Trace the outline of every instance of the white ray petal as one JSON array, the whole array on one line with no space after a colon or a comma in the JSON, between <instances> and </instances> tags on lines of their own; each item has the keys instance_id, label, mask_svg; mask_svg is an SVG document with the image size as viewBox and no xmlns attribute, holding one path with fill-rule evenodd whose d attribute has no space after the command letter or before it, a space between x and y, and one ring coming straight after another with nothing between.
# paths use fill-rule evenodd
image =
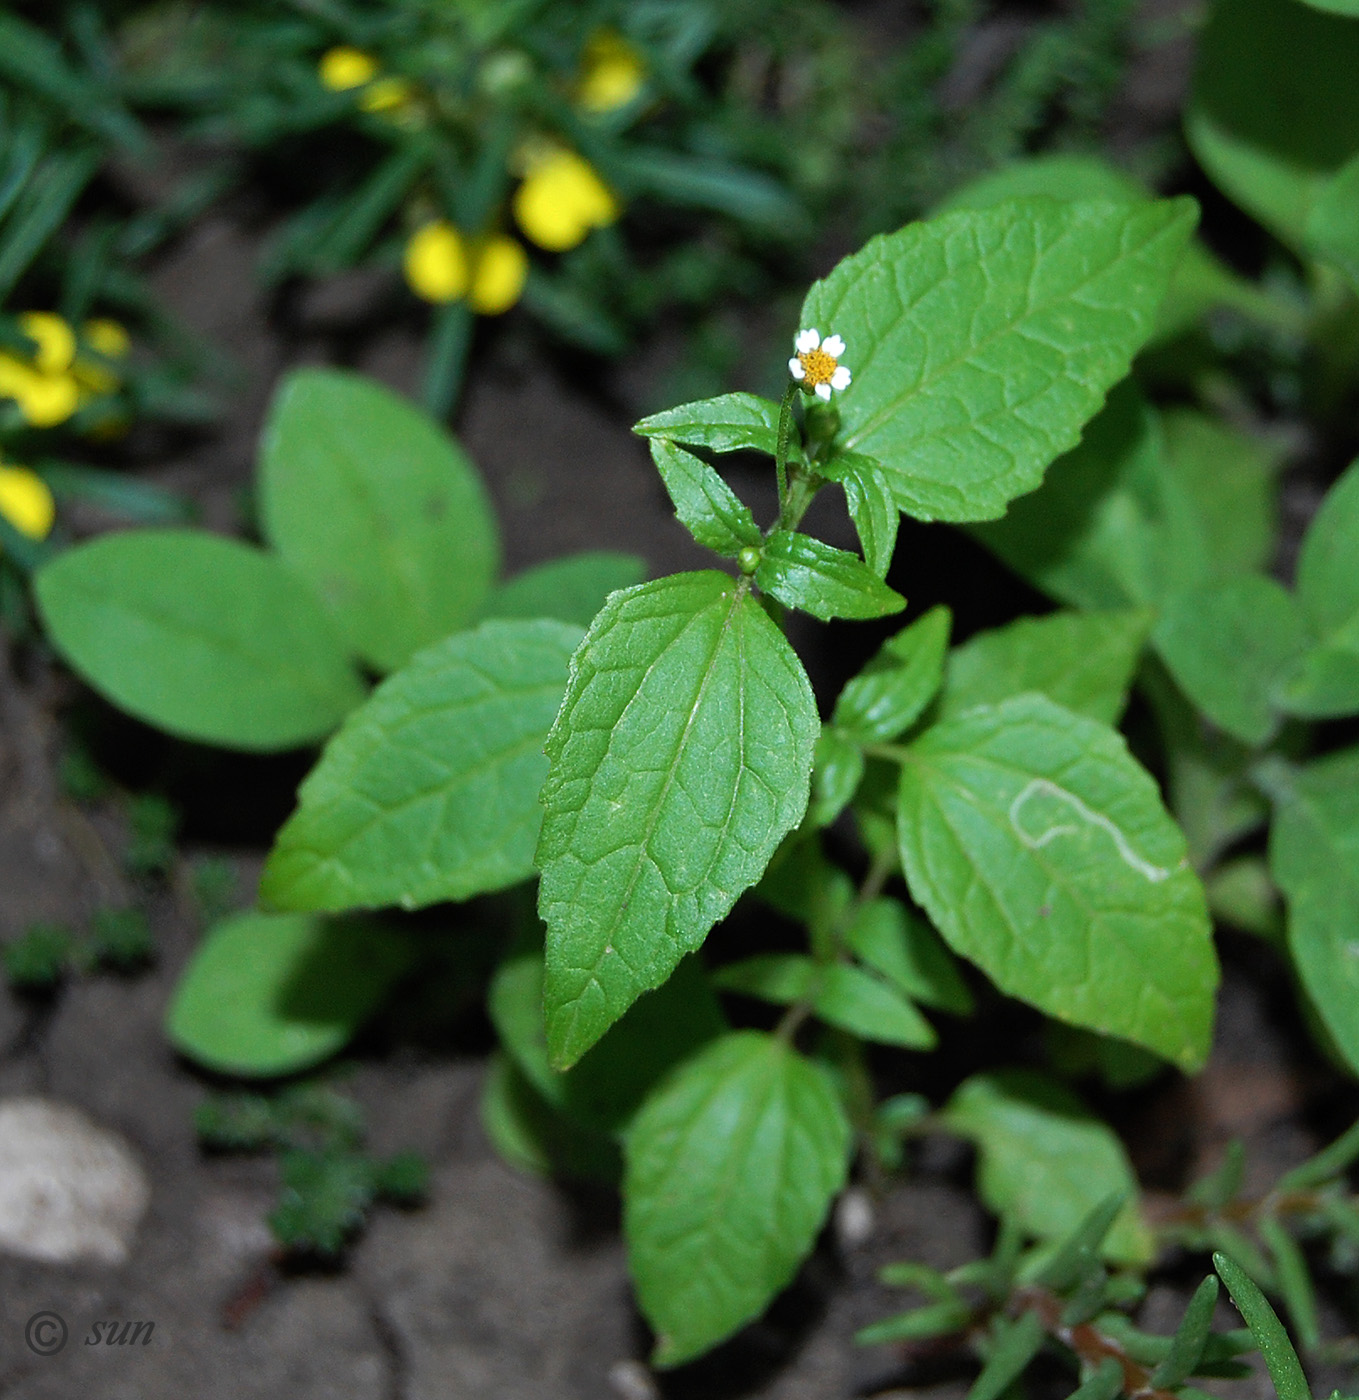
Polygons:
<instances>
[{"instance_id":1,"label":"white ray petal","mask_svg":"<svg viewBox=\"0 0 1359 1400\"><path fill-rule=\"evenodd\" d=\"M820 347L836 359L845 353L845 345L841 335L835 334L826 338Z\"/></svg>"},{"instance_id":2,"label":"white ray petal","mask_svg":"<svg viewBox=\"0 0 1359 1400\"><path fill-rule=\"evenodd\" d=\"M814 393L824 401L829 402L832 392L830 384L824 382L815 386Z\"/></svg>"},{"instance_id":3,"label":"white ray petal","mask_svg":"<svg viewBox=\"0 0 1359 1400\"><path fill-rule=\"evenodd\" d=\"M820 338L819 331L815 328L800 330L795 339L795 347L799 353L808 353L817 349L820 344Z\"/></svg>"},{"instance_id":4,"label":"white ray petal","mask_svg":"<svg viewBox=\"0 0 1359 1400\"><path fill-rule=\"evenodd\" d=\"M805 376L805 369L801 362L798 358L791 358L788 362L788 366L790 374L795 380L801 381Z\"/></svg>"}]
</instances>

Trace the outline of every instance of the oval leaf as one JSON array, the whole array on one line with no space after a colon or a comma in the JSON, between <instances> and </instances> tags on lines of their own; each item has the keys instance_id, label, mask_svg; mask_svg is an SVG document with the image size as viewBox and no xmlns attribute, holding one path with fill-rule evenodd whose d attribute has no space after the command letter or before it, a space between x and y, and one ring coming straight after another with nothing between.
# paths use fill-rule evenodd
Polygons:
<instances>
[{"instance_id":1,"label":"oval leaf","mask_svg":"<svg viewBox=\"0 0 1359 1400\"><path fill-rule=\"evenodd\" d=\"M261 515L266 538L315 591L357 653L378 670L394 670L420 648L448 635L472 619L499 570L498 529L484 488L469 459L432 418L382 386L354 374L328 369L294 371L275 397L263 438L260 463Z\"/></svg>"},{"instance_id":2,"label":"oval leaf","mask_svg":"<svg viewBox=\"0 0 1359 1400\"><path fill-rule=\"evenodd\" d=\"M624 1222L630 1265L642 1309L657 1333L654 1364L671 1367L704 1352L756 1316L789 1280L814 1243L832 1199L844 1182L851 1138L849 1124L824 1075L780 1040L755 1031L727 1034L678 1069L643 1105L625 1141Z\"/></svg>"},{"instance_id":3,"label":"oval leaf","mask_svg":"<svg viewBox=\"0 0 1359 1400\"><path fill-rule=\"evenodd\" d=\"M667 440L658 438L651 441L651 455L675 508L676 516L699 544L727 557L735 557L744 547L760 547L763 536L749 509L710 465Z\"/></svg>"},{"instance_id":4,"label":"oval leaf","mask_svg":"<svg viewBox=\"0 0 1359 1400\"><path fill-rule=\"evenodd\" d=\"M566 1069L644 992L661 984L686 952L694 951L743 890L758 880L779 842L805 813L818 719L811 687L794 652L744 585L724 574L708 571L664 578L612 596L574 656L566 696L546 746L551 766L541 797L546 811L536 860L543 873L538 906L546 925L546 1009L549 1044L555 1065Z\"/></svg>"},{"instance_id":5,"label":"oval leaf","mask_svg":"<svg viewBox=\"0 0 1359 1400\"><path fill-rule=\"evenodd\" d=\"M896 738L918 719L939 688L952 621L948 607L936 606L886 642L858 675L846 683L833 710L833 724L862 742L877 742Z\"/></svg>"},{"instance_id":6,"label":"oval leaf","mask_svg":"<svg viewBox=\"0 0 1359 1400\"><path fill-rule=\"evenodd\" d=\"M1062 1020L1134 1041L1189 1069L1201 1065L1208 1051L1217 973L1203 888L1185 860L1185 839L1163 808L1154 780L1131 758L1121 735L1030 693L937 724L912 745L901 778L897 832L909 889L954 950L979 965L1001 989Z\"/></svg>"},{"instance_id":7,"label":"oval leaf","mask_svg":"<svg viewBox=\"0 0 1359 1400\"><path fill-rule=\"evenodd\" d=\"M925 520L975 521L999 517L1010 500L1038 485L1049 462L1077 443L1081 428L1151 334L1170 276L1195 225L1195 206L1189 199L1142 204L1026 199L977 210L959 210L872 240L809 290L800 324L842 336L854 381L838 400L842 445L881 462L901 511Z\"/></svg>"},{"instance_id":8,"label":"oval leaf","mask_svg":"<svg viewBox=\"0 0 1359 1400\"><path fill-rule=\"evenodd\" d=\"M341 1049L409 965L412 951L408 939L368 923L335 921L312 915L268 915L251 911L231 917L210 929L180 981L167 1014L167 1034L178 1050L213 1071L244 1076L272 1076L292 1073L320 1062Z\"/></svg>"},{"instance_id":9,"label":"oval leaf","mask_svg":"<svg viewBox=\"0 0 1359 1400\"><path fill-rule=\"evenodd\" d=\"M633 431L649 438L664 438L721 452L750 448L776 456L780 407L778 403L750 393L736 392L675 407L647 417L636 424Z\"/></svg>"},{"instance_id":10,"label":"oval leaf","mask_svg":"<svg viewBox=\"0 0 1359 1400\"><path fill-rule=\"evenodd\" d=\"M530 877L542 815L537 795L548 769L542 748L565 689L569 659L581 633L569 624L543 621L493 621L429 647L381 685L332 740L299 791L299 808L278 834L261 882L261 898L277 908L338 910L399 904L407 909L499 889Z\"/></svg>"},{"instance_id":11,"label":"oval leaf","mask_svg":"<svg viewBox=\"0 0 1359 1400\"><path fill-rule=\"evenodd\" d=\"M247 750L284 749L320 739L363 699L364 690L330 623L305 586L276 559L243 543L198 531L150 530L113 533L64 552L41 570L35 580L36 595L49 636L77 672L109 700L136 717L180 737Z\"/></svg>"},{"instance_id":12,"label":"oval leaf","mask_svg":"<svg viewBox=\"0 0 1359 1400\"><path fill-rule=\"evenodd\" d=\"M810 536L790 530L776 530L765 543L755 576L758 586L788 606L797 608L825 621L835 618L868 619L892 614L903 609L907 600L886 585L859 557L836 548Z\"/></svg>"}]
</instances>

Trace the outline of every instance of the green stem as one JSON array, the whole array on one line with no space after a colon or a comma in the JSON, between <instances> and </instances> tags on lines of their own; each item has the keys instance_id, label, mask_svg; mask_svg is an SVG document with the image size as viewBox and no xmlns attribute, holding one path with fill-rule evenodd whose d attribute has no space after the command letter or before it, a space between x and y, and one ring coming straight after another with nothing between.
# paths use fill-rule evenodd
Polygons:
<instances>
[{"instance_id":1,"label":"green stem","mask_svg":"<svg viewBox=\"0 0 1359 1400\"><path fill-rule=\"evenodd\" d=\"M787 460L791 439L793 420L793 407L798 390L796 382L790 379L781 401L776 448L776 469L781 523L787 507L788 497Z\"/></svg>"},{"instance_id":2,"label":"green stem","mask_svg":"<svg viewBox=\"0 0 1359 1400\"><path fill-rule=\"evenodd\" d=\"M441 307L436 314L428 345L428 354L421 398L428 411L438 419L448 419L459 396L474 326L474 315L464 301L456 301Z\"/></svg>"}]
</instances>

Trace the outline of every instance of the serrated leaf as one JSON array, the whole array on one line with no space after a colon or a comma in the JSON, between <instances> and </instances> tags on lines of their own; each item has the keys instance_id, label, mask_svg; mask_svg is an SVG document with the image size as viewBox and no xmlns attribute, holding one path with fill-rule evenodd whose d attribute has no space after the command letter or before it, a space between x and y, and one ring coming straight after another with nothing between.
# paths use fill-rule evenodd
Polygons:
<instances>
[{"instance_id":1,"label":"serrated leaf","mask_svg":"<svg viewBox=\"0 0 1359 1400\"><path fill-rule=\"evenodd\" d=\"M938 605L887 641L857 676L848 681L837 700L832 717L833 725L861 742L872 743L894 739L917 720L937 691L941 681L952 620L948 608Z\"/></svg>"},{"instance_id":2,"label":"serrated leaf","mask_svg":"<svg viewBox=\"0 0 1359 1400\"><path fill-rule=\"evenodd\" d=\"M1111 725L1116 723L1126 703L1128 691L1153 615L1140 609L1113 612L1060 612L1037 618L1022 618L1004 627L976 635L949 655L946 681L936 716L941 719L952 717L977 704L992 704L1026 691L1036 691L1075 712Z\"/></svg>"},{"instance_id":3,"label":"serrated leaf","mask_svg":"<svg viewBox=\"0 0 1359 1400\"><path fill-rule=\"evenodd\" d=\"M363 699L364 689L328 619L307 589L276 558L236 541L203 532L167 529L126 531L107 535L59 554L35 575L35 593L48 635L71 666L106 698L138 718L180 737L246 750L286 749L323 738Z\"/></svg>"},{"instance_id":4,"label":"serrated leaf","mask_svg":"<svg viewBox=\"0 0 1359 1400\"><path fill-rule=\"evenodd\" d=\"M699 544L727 557L735 557L744 548L761 546L763 536L750 511L710 465L664 438L653 438L650 444L651 455L673 504L677 517Z\"/></svg>"},{"instance_id":5,"label":"serrated leaf","mask_svg":"<svg viewBox=\"0 0 1359 1400\"><path fill-rule=\"evenodd\" d=\"M1270 868L1288 903L1288 948L1304 987L1339 1050L1354 1069L1359 1072L1359 918L1359 749L1348 749L1308 765L1295 774L1278 802L1269 845Z\"/></svg>"},{"instance_id":6,"label":"serrated leaf","mask_svg":"<svg viewBox=\"0 0 1359 1400\"><path fill-rule=\"evenodd\" d=\"M723 452L746 448L776 455L780 404L750 393L738 392L675 407L645 418L635 425L633 431L649 438L661 438Z\"/></svg>"},{"instance_id":7,"label":"serrated leaf","mask_svg":"<svg viewBox=\"0 0 1359 1400\"><path fill-rule=\"evenodd\" d=\"M261 517L266 539L314 590L356 652L379 671L395 670L419 649L452 633L472 620L496 577L500 552L497 526L484 488L470 460L432 418L382 386L349 372L311 368L294 371L276 396L264 431L260 464Z\"/></svg>"},{"instance_id":8,"label":"serrated leaf","mask_svg":"<svg viewBox=\"0 0 1359 1400\"><path fill-rule=\"evenodd\" d=\"M1053 465L1040 489L1014 502L1003 520L975 525L970 531L1015 571L1057 600L1086 609L1113 609L1152 605L1208 578L1211 569L1208 534L1191 495L1171 467L1157 417L1131 381L1114 389L1104 410L1089 423L1079 446Z\"/></svg>"},{"instance_id":9,"label":"serrated leaf","mask_svg":"<svg viewBox=\"0 0 1359 1400\"><path fill-rule=\"evenodd\" d=\"M834 618L867 619L889 615L905 608L906 600L884 583L864 562L854 555L797 531L777 529L764 543L755 579L760 588L790 607L800 609L826 622Z\"/></svg>"},{"instance_id":10,"label":"serrated leaf","mask_svg":"<svg viewBox=\"0 0 1359 1400\"><path fill-rule=\"evenodd\" d=\"M865 762L862 748L835 728L824 728L818 738L815 750L810 818L815 826L827 826L832 824L852 799L863 776Z\"/></svg>"},{"instance_id":11,"label":"serrated leaf","mask_svg":"<svg viewBox=\"0 0 1359 1400\"><path fill-rule=\"evenodd\" d=\"M805 812L818 718L810 684L793 650L743 584L709 570L664 578L612 596L576 652L563 704L546 745L551 768L541 796L546 811L536 860L543 873L538 906L547 926L546 1001L549 1047L558 1068L572 1065L642 992L663 982L684 954L695 950L741 892L760 877L779 843Z\"/></svg>"},{"instance_id":12,"label":"serrated leaf","mask_svg":"<svg viewBox=\"0 0 1359 1400\"><path fill-rule=\"evenodd\" d=\"M273 1076L293 1073L318 1063L341 1049L410 964L414 950L407 938L371 923L329 920L316 915L250 913L231 917L210 929L179 981L167 1014L166 1031L175 1048L215 1072L244 1076Z\"/></svg>"},{"instance_id":13,"label":"serrated leaf","mask_svg":"<svg viewBox=\"0 0 1359 1400\"><path fill-rule=\"evenodd\" d=\"M979 1151L977 1189L986 1205L999 1215L1013 1218L1025 1231L1045 1240L1060 1240L1078 1227L1090 1212L1112 1195L1129 1198L1102 1245L1105 1256L1120 1263L1145 1264L1154 1256L1154 1239L1134 1204L1138 1185L1121 1143L1109 1127L1089 1113L1071 1092L1038 1074L1018 1071L975 1076L963 1083L941 1112L947 1128L974 1141Z\"/></svg>"},{"instance_id":14,"label":"serrated leaf","mask_svg":"<svg viewBox=\"0 0 1359 1400\"><path fill-rule=\"evenodd\" d=\"M1082 424L1095 413L1153 329L1159 304L1195 221L1193 201L1131 204L1034 199L951 213L874 239L810 289L799 324L842 336L854 383L838 398L842 446L881 461L900 509L921 519L982 520L1000 516L1011 499L1037 487L1048 464L1076 444Z\"/></svg>"},{"instance_id":15,"label":"serrated leaf","mask_svg":"<svg viewBox=\"0 0 1359 1400\"><path fill-rule=\"evenodd\" d=\"M1185 840L1164 809L1153 779L1132 759L1121 736L1034 693L973 710L932 727L910 746L902 771L897 833L908 886L954 951L978 964L1001 989L1064 1021L1131 1040L1189 1069L1202 1063L1209 1046L1217 971L1203 889L1185 859Z\"/></svg>"},{"instance_id":16,"label":"serrated leaf","mask_svg":"<svg viewBox=\"0 0 1359 1400\"><path fill-rule=\"evenodd\" d=\"M1352 77L1359 68L1359 26L1292 0L1216 0L1198 45L1198 62L1184 128L1194 154L1220 189L1298 252L1304 251L1309 213L1332 174L1359 150L1359 90Z\"/></svg>"},{"instance_id":17,"label":"serrated leaf","mask_svg":"<svg viewBox=\"0 0 1359 1400\"><path fill-rule=\"evenodd\" d=\"M678 1069L644 1104L625 1141L624 1223L630 1266L643 1312L657 1333L654 1364L671 1367L704 1352L756 1316L791 1277L811 1248L846 1173L851 1129L824 1074L775 1037L748 1031L724 1036Z\"/></svg>"},{"instance_id":18,"label":"serrated leaf","mask_svg":"<svg viewBox=\"0 0 1359 1400\"><path fill-rule=\"evenodd\" d=\"M538 793L549 768L542 749L566 685L569 659L581 635L578 628L544 619L536 621L492 621L428 647L380 685L325 747L320 762L300 787L298 808L279 833L262 877L260 897L276 908L338 910L396 905L412 908L500 889L530 877L541 821Z\"/></svg>"},{"instance_id":19,"label":"serrated leaf","mask_svg":"<svg viewBox=\"0 0 1359 1400\"><path fill-rule=\"evenodd\" d=\"M880 463L862 454L840 453L830 460L815 466L818 474L841 485L845 493L848 510L856 529L867 565L880 578L885 577L891 562L898 531L899 513L888 478Z\"/></svg>"},{"instance_id":20,"label":"serrated leaf","mask_svg":"<svg viewBox=\"0 0 1359 1400\"><path fill-rule=\"evenodd\" d=\"M1316 199L1308 219L1305 237L1312 251L1331 262L1345 274L1355 291L1359 294L1359 155L1355 155L1327 184ZM1349 0L1354 15L1359 18L1359 0Z\"/></svg>"},{"instance_id":21,"label":"serrated leaf","mask_svg":"<svg viewBox=\"0 0 1359 1400\"><path fill-rule=\"evenodd\" d=\"M586 628L603 605L610 593L639 584L646 576L646 565L639 556L611 551L588 551L549 561L521 572L498 586L482 606L480 618L520 619L549 618Z\"/></svg>"},{"instance_id":22,"label":"serrated leaf","mask_svg":"<svg viewBox=\"0 0 1359 1400\"><path fill-rule=\"evenodd\" d=\"M1359 555L1359 460L1349 467L1327 494L1304 536L1297 569L1297 599L1317 641L1280 697L1282 705L1291 713L1319 719L1359 712L1359 571L1354 564Z\"/></svg>"},{"instance_id":23,"label":"serrated leaf","mask_svg":"<svg viewBox=\"0 0 1359 1400\"><path fill-rule=\"evenodd\" d=\"M844 937L848 948L904 994L927 1005L962 1015L971 1014L974 1002L950 954L937 935L922 920L908 913L899 901L882 897L865 902L859 907Z\"/></svg>"},{"instance_id":24,"label":"serrated leaf","mask_svg":"<svg viewBox=\"0 0 1359 1400\"><path fill-rule=\"evenodd\" d=\"M1301 613L1291 594L1274 580L1262 575L1244 575L1238 578L1186 591L1168 601L1152 634L1156 649L1181 688L1211 721L1246 744L1262 746L1274 735L1279 723L1277 699L1310 643Z\"/></svg>"},{"instance_id":25,"label":"serrated leaf","mask_svg":"<svg viewBox=\"0 0 1359 1400\"><path fill-rule=\"evenodd\" d=\"M626 1126L648 1092L673 1068L727 1029L727 1024L698 960L687 957L661 987L642 996L575 1067L563 1074L551 1069L543 1022L543 959L540 953L532 952L510 958L496 971L487 1000L488 1010L502 1043L545 1100L575 1120L597 1131L615 1133Z\"/></svg>"}]
</instances>

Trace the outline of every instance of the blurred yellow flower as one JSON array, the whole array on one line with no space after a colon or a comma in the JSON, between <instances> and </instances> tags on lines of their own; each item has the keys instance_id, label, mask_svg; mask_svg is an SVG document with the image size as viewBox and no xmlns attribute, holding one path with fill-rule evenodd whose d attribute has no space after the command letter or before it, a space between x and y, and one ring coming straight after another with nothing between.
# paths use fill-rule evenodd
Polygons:
<instances>
[{"instance_id":1,"label":"blurred yellow flower","mask_svg":"<svg viewBox=\"0 0 1359 1400\"><path fill-rule=\"evenodd\" d=\"M101 318L86 321L81 328L81 338L85 345L107 360L122 360L130 350L130 337L125 328L116 320ZM119 376L107 365L78 356L73 366L73 372L80 387L93 395L106 395L112 393L119 387Z\"/></svg>"},{"instance_id":2,"label":"blurred yellow flower","mask_svg":"<svg viewBox=\"0 0 1359 1400\"><path fill-rule=\"evenodd\" d=\"M28 362L7 353L0 353L0 398L14 398L27 424L36 427L56 426L70 417L78 405L79 387L71 369L75 357L76 337L70 326L60 316L45 312L28 312L19 317L20 329L37 346Z\"/></svg>"},{"instance_id":3,"label":"blurred yellow flower","mask_svg":"<svg viewBox=\"0 0 1359 1400\"><path fill-rule=\"evenodd\" d=\"M484 241L476 251L469 294L469 303L474 311L483 315L498 315L508 310L519 300L528 274L528 257L522 245L514 239L504 235L494 235Z\"/></svg>"},{"instance_id":4,"label":"blurred yellow flower","mask_svg":"<svg viewBox=\"0 0 1359 1400\"><path fill-rule=\"evenodd\" d=\"M318 64L318 75L322 85L333 91L345 91L368 84L377 74L379 66L376 60L364 51L348 46L332 47L323 54Z\"/></svg>"},{"instance_id":5,"label":"blurred yellow flower","mask_svg":"<svg viewBox=\"0 0 1359 1400\"><path fill-rule=\"evenodd\" d=\"M570 150L552 148L531 158L526 176L516 192L513 203L514 215L525 235L538 246L551 251L565 251L578 245L594 227L602 227L615 221L621 212L617 200L590 164Z\"/></svg>"},{"instance_id":6,"label":"blurred yellow flower","mask_svg":"<svg viewBox=\"0 0 1359 1400\"><path fill-rule=\"evenodd\" d=\"M403 78L387 76L377 79L366 86L357 99L359 107L367 113L396 113L409 105L412 93L411 84Z\"/></svg>"},{"instance_id":7,"label":"blurred yellow flower","mask_svg":"<svg viewBox=\"0 0 1359 1400\"><path fill-rule=\"evenodd\" d=\"M518 301L527 275L528 261L523 247L514 239L498 234L476 242L469 242L451 222L440 220L427 223L413 234L405 249L404 270L409 287L421 298L439 304L455 301L466 295L473 310L482 315L502 314Z\"/></svg>"},{"instance_id":8,"label":"blurred yellow flower","mask_svg":"<svg viewBox=\"0 0 1359 1400\"><path fill-rule=\"evenodd\" d=\"M0 512L20 532L36 540L42 540L49 534L55 519L55 502L45 482L28 468L0 464Z\"/></svg>"},{"instance_id":9,"label":"blurred yellow flower","mask_svg":"<svg viewBox=\"0 0 1359 1400\"><path fill-rule=\"evenodd\" d=\"M646 65L639 52L614 30L603 29L595 32L586 44L577 89L578 104L584 110L595 113L604 113L629 105L641 90L647 77Z\"/></svg>"},{"instance_id":10,"label":"blurred yellow flower","mask_svg":"<svg viewBox=\"0 0 1359 1400\"><path fill-rule=\"evenodd\" d=\"M404 273L409 286L421 298L436 303L454 302L466 293L469 281L469 261L465 244L458 230L450 222L439 220L426 223L415 232L407 243L404 256Z\"/></svg>"}]
</instances>

